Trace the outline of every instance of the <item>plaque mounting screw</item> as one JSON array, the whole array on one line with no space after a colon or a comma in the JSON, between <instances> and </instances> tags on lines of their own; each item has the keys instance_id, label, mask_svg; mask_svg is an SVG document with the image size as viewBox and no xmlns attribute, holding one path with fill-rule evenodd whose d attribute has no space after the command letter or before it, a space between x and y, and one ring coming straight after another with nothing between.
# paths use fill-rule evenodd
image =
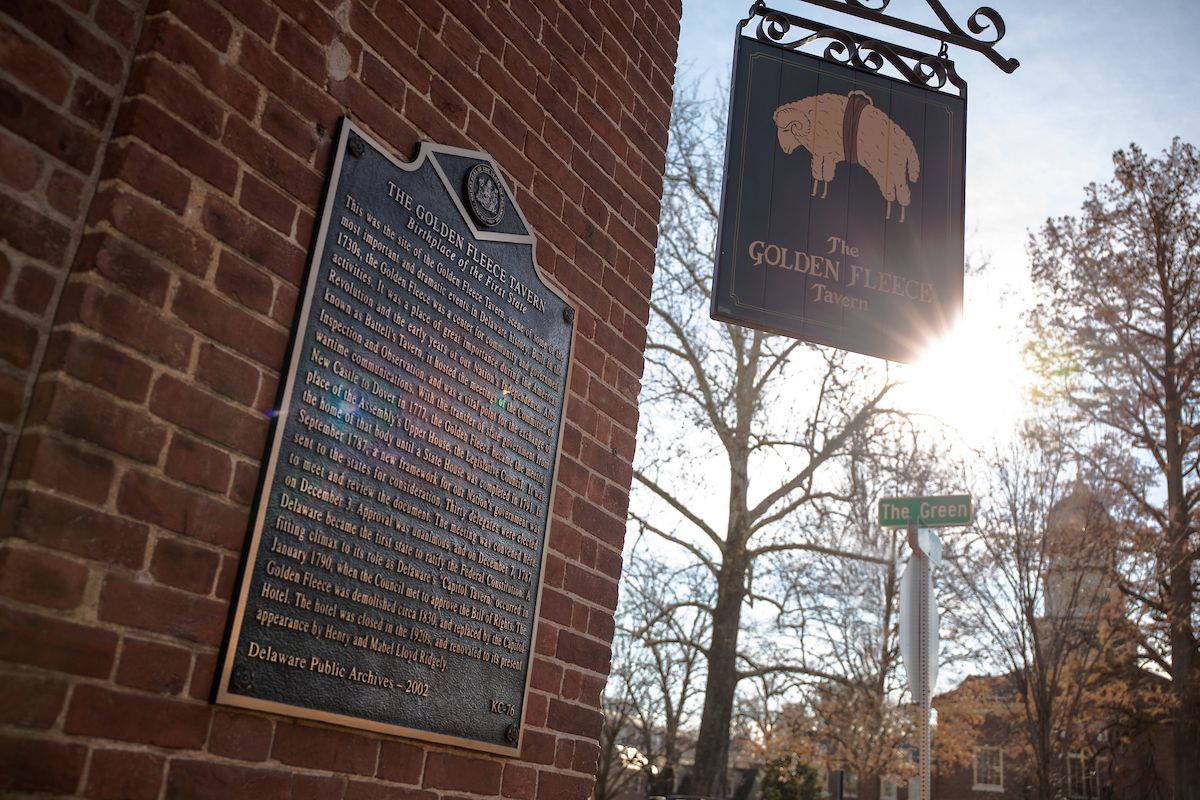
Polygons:
<instances>
[{"instance_id":1,"label":"plaque mounting screw","mask_svg":"<svg viewBox=\"0 0 1200 800\"><path fill-rule=\"evenodd\" d=\"M574 323L575 315L575 310L568 306L563 309L562 315L564 322L569 325Z\"/></svg>"},{"instance_id":2,"label":"plaque mounting screw","mask_svg":"<svg viewBox=\"0 0 1200 800\"><path fill-rule=\"evenodd\" d=\"M234 690L240 693L245 693L254 688L254 676L251 670L243 666L239 666L234 669L231 676L231 685Z\"/></svg>"},{"instance_id":3,"label":"plaque mounting screw","mask_svg":"<svg viewBox=\"0 0 1200 800\"><path fill-rule=\"evenodd\" d=\"M350 137L348 143L347 148L350 154L354 158L361 158L365 151L365 147L363 143L360 139L354 137Z\"/></svg>"},{"instance_id":4,"label":"plaque mounting screw","mask_svg":"<svg viewBox=\"0 0 1200 800\"><path fill-rule=\"evenodd\" d=\"M510 744L516 744L519 739L519 730L518 726L514 724L509 724L505 730L504 735L505 740Z\"/></svg>"}]
</instances>

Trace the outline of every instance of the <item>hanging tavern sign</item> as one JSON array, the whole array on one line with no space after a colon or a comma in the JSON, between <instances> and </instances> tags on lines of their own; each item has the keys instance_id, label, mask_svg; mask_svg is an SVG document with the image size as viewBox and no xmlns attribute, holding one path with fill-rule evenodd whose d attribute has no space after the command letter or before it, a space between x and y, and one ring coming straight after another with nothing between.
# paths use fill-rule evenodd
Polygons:
<instances>
[{"instance_id":1,"label":"hanging tavern sign","mask_svg":"<svg viewBox=\"0 0 1200 800\"><path fill-rule=\"evenodd\" d=\"M735 59L718 255L711 310L714 318L897 361L912 361L925 343L945 332L962 310L963 254L965 99L738 35Z\"/></svg>"},{"instance_id":2,"label":"hanging tavern sign","mask_svg":"<svg viewBox=\"0 0 1200 800\"><path fill-rule=\"evenodd\" d=\"M343 121L248 552L216 695L221 703L444 742L505 754L518 752L572 337L574 310L542 278L534 262L534 237L490 157L480 153L424 143L411 163L397 161L348 121Z\"/></svg>"}]
</instances>

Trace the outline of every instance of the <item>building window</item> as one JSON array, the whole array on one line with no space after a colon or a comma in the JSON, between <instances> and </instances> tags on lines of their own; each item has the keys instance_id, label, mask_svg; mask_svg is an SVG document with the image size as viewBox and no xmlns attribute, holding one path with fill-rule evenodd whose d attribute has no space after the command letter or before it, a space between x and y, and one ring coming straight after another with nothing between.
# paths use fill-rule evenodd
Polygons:
<instances>
[{"instance_id":1,"label":"building window","mask_svg":"<svg viewBox=\"0 0 1200 800\"><path fill-rule=\"evenodd\" d=\"M859 785L857 773L844 772L843 775L843 800L857 800L859 793Z\"/></svg>"},{"instance_id":2,"label":"building window","mask_svg":"<svg viewBox=\"0 0 1200 800\"><path fill-rule=\"evenodd\" d=\"M882 778L880 788L880 800L897 800L897 793L898 789L896 780L892 778Z\"/></svg>"},{"instance_id":3,"label":"building window","mask_svg":"<svg viewBox=\"0 0 1200 800\"><path fill-rule=\"evenodd\" d=\"M1099 782L1098 778L1099 768L1099 760L1086 753L1073 753L1068 756L1068 797L1073 799L1090 800L1099 796Z\"/></svg>"},{"instance_id":4,"label":"building window","mask_svg":"<svg viewBox=\"0 0 1200 800\"><path fill-rule=\"evenodd\" d=\"M999 747L985 747L976 751L974 755L974 779L973 790L996 791L1003 791L1003 755Z\"/></svg>"}]
</instances>

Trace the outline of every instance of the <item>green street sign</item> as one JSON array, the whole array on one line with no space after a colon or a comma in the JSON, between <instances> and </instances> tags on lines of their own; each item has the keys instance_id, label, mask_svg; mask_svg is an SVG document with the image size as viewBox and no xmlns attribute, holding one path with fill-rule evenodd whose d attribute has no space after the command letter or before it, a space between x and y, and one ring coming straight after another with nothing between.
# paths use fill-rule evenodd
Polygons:
<instances>
[{"instance_id":1,"label":"green street sign","mask_svg":"<svg viewBox=\"0 0 1200 800\"><path fill-rule=\"evenodd\" d=\"M924 527L936 527L969 525L974 517L970 495L950 495L944 496L905 498L886 498L879 500L878 509L880 527L900 527L914 524Z\"/></svg>"}]
</instances>

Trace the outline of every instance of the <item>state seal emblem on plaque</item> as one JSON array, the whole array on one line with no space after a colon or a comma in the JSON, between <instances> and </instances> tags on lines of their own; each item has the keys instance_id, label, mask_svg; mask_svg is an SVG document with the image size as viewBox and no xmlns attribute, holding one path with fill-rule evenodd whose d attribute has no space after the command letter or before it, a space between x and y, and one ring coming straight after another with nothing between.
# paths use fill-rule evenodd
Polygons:
<instances>
[{"instance_id":1,"label":"state seal emblem on plaque","mask_svg":"<svg viewBox=\"0 0 1200 800\"><path fill-rule=\"evenodd\" d=\"M503 219L505 208L505 198L497 176L489 163L478 163L467 172L465 183L468 205L472 214L479 223L487 227L494 227Z\"/></svg>"}]
</instances>

